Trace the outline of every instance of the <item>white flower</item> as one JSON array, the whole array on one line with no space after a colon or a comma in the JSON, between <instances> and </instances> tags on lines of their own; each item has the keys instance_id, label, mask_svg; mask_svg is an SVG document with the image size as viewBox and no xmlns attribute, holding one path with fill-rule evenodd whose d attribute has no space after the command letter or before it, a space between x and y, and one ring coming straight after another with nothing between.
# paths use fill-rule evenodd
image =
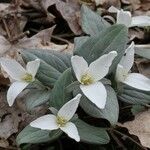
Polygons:
<instances>
[{"instance_id":1,"label":"white flower","mask_svg":"<svg viewBox=\"0 0 150 150\"><path fill-rule=\"evenodd\" d=\"M129 72L132 66L133 66L134 60L134 43L132 42L130 46L126 49L125 55L123 56L120 62L117 67L116 74L116 80L117 82L121 82L126 84L137 89L143 90L146 91L150 91L150 79L149 79L143 75L138 73L131 73Z\"/></svg>"},{"instance_id":2,"label":"white flower","mask_svg":"<svg viewBox=\"0 0 150 150\"><path fill-rule=\"evenodd\" d=\"M14 80L14 82L13 82L8 90L7 95L7 99L9 106L12 106L16 98L19 94L20 93L29 85L29 83L33 82L35 80L35 76L39 67L40 63L40 60L38 59L31 61L27 63L26 69L23 68L18 62L13 59L3 58L1 58L0 62L2 67L4 71L6 71L10 78Z\"/></svg>"},{"instance_id":3,"label":"white flower","mask_svg":"<svg viewBox=\"0 0 150 150\"><path fill-rule=\"evenodd\" d=\"M146 26L150 26L150 17L148 16L137 16L133 17L131 16L131 12L129 11L125 11L121 10L123 9L119 10L113 6L111 6L108 10L108 11L113 13L117 13L117 24L123 24L127 26L128 27L140 26L138 27Z\"/></svg>"},{"instance_id":4,"label":"white flower","mask_svg":"<svg viewBox=\"0 0 150 150\"><path fill-rule=\"evenodd\" d=\"M104 86L99 80L101 80L108 72L113 60L117 55L117 51L113 51L109 53L102 56L93 62L88 66L88 65L84 58L79 56L72 56L71 60L73 69L75 73L77 79L81 84L80 83L80 88L86 97L98 107L98 108L103 109L105 106L106 102L107 94L106 90Z\"/></svg>"},{"instance_id":5,"label":"white flower","mask_svg":"<svg viewBox=\"0 0 150 150\"><path fill-rule=\"evenodd\" d=\"M53 108L50 108L50 109L54 114L55 115L51 114L45 115L41 117L38 118L29 124L33 127L38 128L39 128L43 130L53 130L60 129L64 132L70 137L74 139L78 142L80 141L80 136L79 136L77 128L74 123L70 122L71 117L72 118L76 111L78 107L80 101L81 95L82 94L79 94L71 100L67 102L67 103L63 105L61 109L57 112L57 110Z\"/></svg>"}]
</instances>

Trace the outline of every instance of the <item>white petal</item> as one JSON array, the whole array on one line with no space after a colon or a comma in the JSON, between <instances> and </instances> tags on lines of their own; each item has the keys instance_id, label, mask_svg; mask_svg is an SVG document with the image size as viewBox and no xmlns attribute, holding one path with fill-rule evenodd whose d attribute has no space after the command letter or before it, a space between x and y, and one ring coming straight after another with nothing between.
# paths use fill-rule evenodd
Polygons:
<instances>
[{"instance_id":1,"label":"white petal","mask_svg":"<svg viewBox=\"0 0 150 150\"><path fill-rule=\"evenodd\" d=\"M102 109L105 107L106 102L107 94L106 90L104 86L101 82L96 82L96 83L88 85L80 85L80 87L85 96L99 108Z\"/></svg>"},{"instance_id":2,"label":"white petal","mask_svg":"<svg viewBox=\"0 0 150 150\"><path fill-rule=\"evenodd\" d=\"M14 59L2 58L1 61L1 65L2 67L7 73L10 77L16 80L21 80L22 77L26 74L26 70L15 60Z\"/></svg>"},{"instance_id":3,"label":"white petal","mask_svg":"<svg viewBox=\"0 0 150 150\"><path fill-rule=\"evenodd\" d=\"M131 27L136 26L142 27L143 26L150 26L150 17L148 16L134 16L136 17L132 17L132 20Z\"/></svg>"},{"instance_id":4,"label":"white petal","mask_svg":"<svg viewBox=\"0 0 150 150\"><path fill-rule=\"evenodd\" d=\"M123 24L127 26L127 27L131 26L132 19L131 14L129 11L125 11L122 10L118 11L117 16L117 24Z\"/></svg>"},{"instance_id":5,"label":"white petal","mask_svg":"<svg viewBox=\"0 0 150 150\"><path fill-rule=\"evenodd\" d=\"M60 127L61 130L63 131L70 137L78 142L80 141L80 138L77 128L74 123L70 122L68 122L64 127Z\"/></svg>"},{"instance_id":6,"label":"white petal","mask_svg":"<svg viewBox=\"0 0 150 150\"><path fill-rule=\"evenodd\" d=\"M88 69L88 65L84 58L76 55L77 56L72 56L71 59L72 66L77 79L79 82L81 79L81 77L84 73L85 75L85 73Z\"/></svg>"},{"instance_id":7,"label":"white petal","mask_svg":"<svg viewBox=\"0 0 150 150\"><path fill-rule=\"evenodd\" d=\"M117 66L115 78L117 82L124 82L124 81L128 75L128 70L125 70L123 67L123 65L122 67L119 63Z\"/></svg>"},{"instance_id":8,"label":"white petal","mask_svg":"<svg viewBox=\"0 0 150 150\"><path fill-rule=\"evenodd\" d=\"M17 96L26 88L29 83L24 82L20 82L19 81L12 83L8 90L7 95L7 99L9 106L12 106Z\"/></svg>"},{"instance_id":9,"label":"white petal","mask_svg":"<svg viewBox=\"0 0 150 150\"><path fill-rule=\"evenodd\" d=\"M54 130L59 128L59 127L56 121L56 116L54 115L48 114L50 115L45 115L41 117L37 118L37 119L30 123L30 127L31 126L35 128L39 128L43 130Z\"/></svg>"},{"instance_id":10,"label":"white petal","mask_svg":"<svg viewBox=\"0 0 150 150\"><path fill-rule=\"evenodd\" d=\"M109 12L116 13L119 11L120 11L120 10L113 6L111 6L108 10Z\"/></svg>"},{"instance_id":11,"label":"white petal","mask_svg":"<svg viewBox=\"0 0 150 150\"><path fill-rule=\"evenodd\" d=\"M123 66L124 69L128 71L130 71L131 67L133 66L134 60L134 52L135 54L134 45L135 47L134 42L132 42L130 46L126 49L125 54L122 58L120 62L119 61L119 65Z\"/></svg>"},{"instance_id":12,"label":"white petal","mask_svg":"<svg viewBox=\"0 0 150 150\"><path fill-rule=\"evenodd\" d=\"M150 91L150 79L141 74L137 73L130 73L126 79L123 83L124 83L137 89L143 90L146 91Z\"/></svg>"},{"instance_id":13,"label":"white petal","mask_svg":"<svg viewBox=\"0 0 150 150\"><path fill-rule=\"evenodd\" d=\"M34 78L39 68L40 64L40 60L38 59L36 59L36 60L28 62L26 68L28 73L32 74L32 75Z\"/></svg>"},{"instance_id":14,"label":"white petal","mask_svg":"<svg viewBox=\"0 0 150 150\"><path fill-rule=\"evenodd\" d=\"M108 73L109 69L110 65L111 66L113 59L117 56L117 52L115 51L111 51L111 52L102 56L93 62L89 65L89 74L93 77L95 81L97 81L103 78Z\"/></svg>"},{"instance_id":15,"label":"white petal","mask_svg":"<svg viewBox=\"0 0 150 150\"><path fill-rule=\"evenodd\" d=\"M73 116L75 113L79 104L81 96L81 94L79 94L71 100L67 102L67 103L62 106L62 107L58 112L58 116L62 117L67 120L69 121Z\"/></svg>"}]
</instances>

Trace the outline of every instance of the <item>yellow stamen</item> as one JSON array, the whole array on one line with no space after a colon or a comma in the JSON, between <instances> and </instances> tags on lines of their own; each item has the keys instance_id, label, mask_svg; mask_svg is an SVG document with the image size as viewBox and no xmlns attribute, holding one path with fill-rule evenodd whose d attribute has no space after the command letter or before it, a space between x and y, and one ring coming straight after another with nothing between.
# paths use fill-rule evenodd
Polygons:
<instances>
[{"instance_id":1,"label":"yellow stamen","mask_svg":"<svg viewBox=\"0 0 150 150\"><path fill-rule=\"evenodd\" d=\"M93 83L93 79L92 78L89 74L86 74L82 76L81 79L81 83L85 85L88 85Z\"/></svg>"},{"instance_id":2,"label":"yellow stamen","mask_svg":"<svg viewBox=\"0 0 150 150\"><path fill-rule=\"evenodd\" d=\"M57 117L56 121L59 126L61 127L65 126L65 125L67 122L67 120L62 117L58 116Z\"/></svg>"},{"instance_id":3,"label":"yellow stamen","mask_svg":"<svg viewBox=\"0 0 150 150\"><path fill-rule=\"evenodd\" d=\"M24 81L28 82L32 82L33 80L33 76L31 74L27 73L26 74L22 79Z\"/></svg>"}]
</instances>

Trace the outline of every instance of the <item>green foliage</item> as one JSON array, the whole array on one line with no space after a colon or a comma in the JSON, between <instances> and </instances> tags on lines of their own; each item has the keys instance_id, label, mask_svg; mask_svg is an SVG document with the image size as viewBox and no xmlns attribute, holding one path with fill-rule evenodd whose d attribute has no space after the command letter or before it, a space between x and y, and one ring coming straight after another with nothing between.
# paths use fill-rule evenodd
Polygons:
<instances>
[{"instance_id":1,"label":"green foliage","mask_svg":"<svg viewBox=\"0 0 150 150\"><path fill-rule=\"evenodd\" d=\"M115 125L116 124L118 120L119 110L118 102L115 91L109 86L107 84L106 88L107 92L107 98L106 105L104 109L100 109L90 101L83 95L81 99L80 105L86 113L93 117L98 118L102 118L106 119L113 125ZM101 100L100 98L99 100Z\"/></svg>"},{"instance_id":2,"label":"green foliage","mask_svg":"<svg viewBox=\"0 0 150 150\"><path fill-rule=\"evenodd\" d=\"M26 127L21 131L17 137L16 141L18 145L20 145L26 143L40 143L45 142L52 141L57 138L63 133L58 130L51 132L52 131L43 130L31 127L32 126L28 126Z\"/></svg>"},{"instance_id":3,"label":"green foliage","mask_svg":"<svg viewBox=\"0 0 150 150\"><path fill-rule=\"evenodd\" d=\"M118 94L119 99L125 102L132 104L140 104L144 105L150 103L150 91L142 91L134 88L127 85L123 85L123 87L122 92Z\"/></svg>"},{"instance_id":4,"label":"green foliage","mask_svg":"<svg viewBox=\"0 0 150 150\"><path fill-rule=\"evenodd\" d=\"M70 61L70 55L68 54L63 54L55 51L49 50L50 51L44 50L26 50L28 49L21 51L21 54L23 58L26 62L34 60L37 58L39 58L41 60L40 67L36 76L39 81L41 81L44 85L52 87L54 84L61 74L62 73L68 68L71 66Z\"/></svg>"},{"instance_id":5,"label":"green foliage","mask_svg":"<svg viewBox=\"0 0 150 150\"><path fill-rule=\"evenodd\" d=\"M51 93L50 106L52 106L57 109L59 110L62 106L72 98L72 94L70 92L68 93L66 89L66 88L70 83L71 85L72 80L72 76L71 69L67 69L59 78L56 82L53 89L52 89Z\"/></svg>"},{"instance_id":6,"label":"green foliage","mask_svg":"<svg viewBox=\"0 0 150 150\"><path fill-rule=\"evenodd\" d=\"M82 21L81 23L83 31L88 34L92 36L94 36L101 32L103 30L110 26L110 24L106 21L98 14L94 12L86 6L84 4L81 9L81 21Z\"/></svg>"},{"instance_id":7,"label":"green foliage","mask_svg":"<svg viewBox=\"0 0 150 150\"><path fill-rule=\"evenodd\" d=\"M127 28L123 25L114 25L110 27L109 27L105 30L104 30L97 35L93 37L89 37L84 44L74 52L74 56L75 55L83 56L85 60L89 63L90 63L97 59L104 54L106 54L112 51L117 51L118 55L117 56L114 60L111 67L110 68L111 71L114 71L117 65L124 54L125 48L126 50L127 36Z\"/></svg>"},{"instance_id":8,"label":"green foliage","mask_svg":"<svg viewBox=\"0 0 150 150\"><path fill-rule=\"evenodd\" d=\"M105 129L99 127L95 127L88 124L79 119L77 119L77 121L75 123L78 129L79 134L81 139L81 141L88 143L95 144L105 144L109 143L110 138L109 137Z\"/></svg>"},{"instance_id":9,"label":"green foliage","mask_svg":"<svg viewBox=\"0 0 150 150\"><path fill-rule=\"evenodd\" d=\"M26 104L28 112L29 111L30 111L36 107L45 103L50 99L51 92L48 90L42 90L34 89L30 89L30 92L29 90L28 94L25 99Z\"/></svg>"}]
</instances>

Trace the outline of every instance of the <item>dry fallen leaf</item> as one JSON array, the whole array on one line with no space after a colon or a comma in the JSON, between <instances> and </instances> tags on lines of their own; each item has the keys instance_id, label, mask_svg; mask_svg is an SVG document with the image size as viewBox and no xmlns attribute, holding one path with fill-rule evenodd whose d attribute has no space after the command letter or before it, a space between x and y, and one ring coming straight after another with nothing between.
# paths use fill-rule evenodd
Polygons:
<instances>
[{"instance_id":1,"label":"dry fallen leaf","mask_svg":"<svg viewBox=\"0 0 150 150\"><path fill-rule=\"evenodd\" d=\"M137 59L135 62L139 72L144 75L150 78L150 60L144 59Z\"/></svg>"},{"instance_id":2,"label":"dry fallen leaf","mask_svg":"<svg viewBox=\"0 0 150 150\"><path fill-rule=\"evenodd\" d=\"M105 7L106 8L108 8L113 5L114 6L118 8L120 8L121 5L120 0L94 0L96 4L97 5L101 5Z\"/></svg>"},{"instance_id":3,"label":"dry fallen leaf","mask_svg":"<svg viewBox=\"0 0 150 150\"><path fill-rule=\"evenodd\" d=\"M80 6L78 1L76 0L66 0L66 2L65 2L61 0L44 0L40 3L42 3L43 7L47 12L48 13L49 13L48 11L48 7L55 4L57 10L61 13L62 17L66 20L70 28L74 33L78 35L82 33L81 27L80 27L79 23L79 19L78 15L80 11Z\"/></svg>"},{"instance_id":4,"label":"dry fallen leaf","mask_svg":"<svg viewBox=\"0 0 150 150\"><path fill-rule=\"evenodd\" d=\"M134 11L140 8L141 4L141 1L139 0L130 0L130 1L132 8Z\"/></svg>"},{"instance_id":5,"label":"dry fallen leaf","mask_svg":"<svg viewBox=\"0 0 150 150\"><path fill-rule=\"evenodd\" d=\"M129 29L129 33L130 41L137 39L139 40L143 40L145 38L144 31L141 29L137 28L131 29L133 28Z\"/></svg>"},{"instance_id":6,"label":"dry fallen leaf","mask_svg":"<svg viewBox=\"0 0 150 150\"><path fill-rule=\"evenodd\" d=\"M18 133L33 120L38 117L45 114L47 110L45 107L40 106L35 109L33 113L34 114L28 114L26 110L26 106L23 97L25 97L24 93L26 94L28 94L24 92L18 97L16 103L12 106L14 107L9 107L6 100L6 89L3 89L3 87L0 87L1 88L0 95L0 147L2 147L8 149L9 149L9 146L15 145L15 134ZM13 139L13 144L12 142Z\"/></svg>"},{"instance_id":7,"label":"dry fallen leaf","mask_svg":"<svg viewBox=\"0 0 150 150\"><path fill-rule=\"evenodd\" d=\"M3 11L9 7L11 5L8 3L0 3L0 11L2 13L1 11Z\"/></svg>"},{"instance_id":8,"label":"dry fallen leaf","mask_svg":"<svg viewBox=\"0 0 150 150\"><path fill-rule=\"evenodd\" d=\"M5 148L7 148L9 146L9 142L5 139L0 139L0 147Z\"/></svg>"},{"instance_id":9,"label":"dry fallen leaf","mask_svg":"<svg viewBox=\"0 0 150 150\"><path fill-rule=\"evenodd\" d=\"M142 112L135 116L135 119L132 121L127 122L121 125L122 126L127 128L128 129L130 134L134 134L134 135L138 136L139 140L140 140L142 145L146 147L149 147L150 149L150 109L147 111Z\"/></svg>"},{"instance_id":10,"label":"dry fallen leaf","mask_svg":"<svg viewBox=\"0 0 150 150\"><path fill-rule=\"evenodd\" d=\"M25 37L22 39L18 40L18 42L12 43L9 42L5 37L1 36L0 37L0 46L1 44L0 50L0 54L1 58L3 56L7 56L7 55L13 58L17 58L17 53L15 53L23 48L31 48L29 49L34 48L32 49L38 48L40 44L44 45L48 42L50 42L50 38L54 28L53 26L52 28L50 28L43 30L39 32L35 35L29 38Z\"/></svg>"},{"instance_id":11,"label":"dry fallen leaf","mask_svg":"<svg viewBox=\"0 0 150 150\"><path fill-rule=\"evenodd\" d=\"M6 138L8 138L13 134L18 132L18 127L19 123L21 120L21 119L18 115L20 112L14 107L9 107L6 101L6 96L5 94L7 93L3 92L0 92L0 118L1 118L0 125L0 138L8 139Z\"/></svg>"}]
</instances>

